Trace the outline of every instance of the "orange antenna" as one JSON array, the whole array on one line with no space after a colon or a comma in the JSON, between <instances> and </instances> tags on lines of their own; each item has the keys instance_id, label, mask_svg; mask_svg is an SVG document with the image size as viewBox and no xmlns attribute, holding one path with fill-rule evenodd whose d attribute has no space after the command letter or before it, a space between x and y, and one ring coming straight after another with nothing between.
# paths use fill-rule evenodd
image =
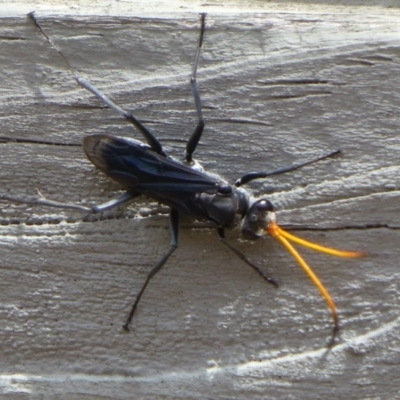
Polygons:
<instances>
[{"instance_id":1,"label":"orange antenna","mask_svg":"<svg viewBox=\"0 0 400 400\"><path fill-rule=\"evenodd\" d=\"M335 304L328 291L302 257L297 251L288 241L291 241L314 250L339 257L352 258L362 257L366 253L351 251L342 251L322 246L302 239L287 232L278 226L275 222L271 222L268 227L268 231L272 236L280 241L296 260L319 290L326 301L331 311L334 322L334 327L333 336L330 343L333 344L334 339L339 329L339 318Z\"/></svg>"}]
</instances>

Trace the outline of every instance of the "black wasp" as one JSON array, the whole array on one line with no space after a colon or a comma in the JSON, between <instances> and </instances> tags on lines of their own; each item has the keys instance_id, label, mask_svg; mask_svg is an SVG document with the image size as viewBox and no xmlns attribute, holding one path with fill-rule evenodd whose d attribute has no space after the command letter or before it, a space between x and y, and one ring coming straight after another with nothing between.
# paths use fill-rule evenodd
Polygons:
<instances>
[{"instance_id":1,"label":"black wasp","mask_svg":"<svg viewBox=\"0 0 400 400\"><path fill-rule=\"evenodd\" d=\"M198 119L198 123L187 143L184 159L179 161L169 156L155 136L131 113L120 108L89 83L76 75L68 60L47 35L38 22L33 13L28 15L48 41L64 60L78 84L92 93L134 125L144 138L146 142L103 134L92 135L84 138L82 147L90 161L98 168L125 188L126 192L121 196L106 203L91 208L73 204L54 202L43 197L30 201L5 196L1 198L12 200L58 207L78 209L95 213L99 213L130 201L140 195L145 195L171 207L169 218L172 238L169 249L148 274L144 283L136 298L129 315L123 327L127 330L140 300L149 282L165 264L178 245L179 218L182 213L197 219L210 221L215 225L221 242L270 283L277 286L276 281L267 276L226 240L224 233L226 228L232 228L240 223L243 236L249 240L255 240L270 234L281 242L298 262L321 292L331 309L334 325L332 343L339 326L338 314L334 303L326 289L300 255L289 242L291 241L318 251L342 257L359 257L364 253L342 251L326 248L291 235L277 225L273 204L265 197L256 199L240 186L254 180L285 173L336 155L341 151L335 151L312 160L266 172L252 172L245 175L232 184L217 175L206 172L198 162L193 159L193 154L201 138L205 124L203 119L200 95L196 78L200 54L204 35L206 14L201 14L201 25L199 41L190 82L192 87Z\"/></svg>"}]
</instances>

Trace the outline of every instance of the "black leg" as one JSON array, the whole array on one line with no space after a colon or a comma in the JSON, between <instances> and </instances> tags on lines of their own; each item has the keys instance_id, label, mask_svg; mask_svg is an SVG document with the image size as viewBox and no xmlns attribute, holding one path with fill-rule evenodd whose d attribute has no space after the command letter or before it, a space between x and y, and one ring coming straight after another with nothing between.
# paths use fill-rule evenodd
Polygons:
<instances>
[{"instance_id":1,"label":"black leg","mask_svg":"<svg viewBox=\"0 0 400 400\"><path fill-rule=\"evenodd\" d=\"M155 152L161 155L166 157L167 155L164 151L161 144L158 140L140 121L136 119L133 114L126 111L114 103L109 99L94 86L82 78L77 76L73 76L78 84L92 93L110 107L118 113L135 126L138 130L143 136L146 141Z\"/></svg>"},{"instance_id":2,"label":"black leg","mask_svg":"<svg viewBox=\"0 0 400 400\"><path fill-rule=\"evenodd\" d=\"M176 249L178 246L179 220L179 211L172 209L170 215L170 221L171 241L170 248L166 254L158 262L149 273L138 295L137 296L125 323L123 326L124 330L129 331L129 327L138 304L147 286L150 281L161 269L165 264L171 255Z\"/></svg>"},{"instance_id":3,"label":"black leg","mask_svg":"<svg viewBox=\"0 0 400 400\"><path fill-rule=\"evenodd\" d=\"M235 182L235 186L237 187L250 182L256 179L259 179L274 175L282 174L293 171L313 163L341 154L341 150L337 150L330 153L323 155L319 157L305 162L284 167L272 171L260 172L253 172L246 174Z\"/></svg>"},{"instance_id":4,"label":"black leg","mask_svg":"<svg viewBox=\"0 0 400 400\"><path fill-rule=\"evenodd\" d=\"M99 205L95 205L91 207L83 206L78 204L70 203L64 203L51 200L46 198L39 192L38 196L32 197L20 197L9 195L5 193L0 195L0 199L2 199L17 203L39 205L57 208L78 210L85 212L100 213L111 209L119 206L123 204L131 201L139 195L139 194L132 192L126 192L117 198L109 201L105 203Z\"/></svg>"},{"instance_id":5,"label":"black leg","mask_svg":"<svg viewBox=\"0 0 400 400\"><path fill-rule=\"evenodd\" d=\"M140 196L140 193L130 192L125 192L120 196L105 203L103 203L99 205L92 206L92 208L91 209L93 213L100 213L117 207L121 205L131 201L137 197Z\"/></svg>"},{"instance_id":6,"label":"black leg","mask_svg":"<svg viewBox=\"0 0 400 400\"><path fill-rule=\"evenodd\" d=\"M161 144L155 136L139 121L135 118L133 114L126 111L114 103L103 94L95 87L85 80L77 75L74 69L62 52L53 42L40 25L33 12L28 14L28 15L42 34L61 57L79 85L89 91L135 126L147 142L155 152L163 156L166 156Z\"/></svg>"},{"instance_id":7,"label":"black leg","mask_svg":"<svg viewBox=\"0 0 400 400\"><path fill-rule=\"evenodd\" d=\"M272 278L265 275L264 274L257 266L247 259L247 257L242 253L230 244L225 238L224 230L223 228L219 228L217 229L219 237L222 243L225 245L233 252L242 260L248 265L252 268L261 276L267 281L276 287L278 287L278 284L276 280Z\"/></svg>"},{"instance_id":8,"label":"black leg","mask_svg":"<svg viewBox=\"0 0 400 400\"><path fill-rule=\"evenodd\" d=\"M193 68L193 70L190 82L192 87L195 103L198 119L198 123L194 131L188 141L186 147L186 152L185 156L186 162L191 163L192 161L192 156L195 150L202 135L204 128L205 124L203 119L202 112L201 100L198 86L196 77L198 64L204 35L205 27L205 22L206 14L202 12L201 17L201 27L198 47Z\"/></svg>"}]
</instances>

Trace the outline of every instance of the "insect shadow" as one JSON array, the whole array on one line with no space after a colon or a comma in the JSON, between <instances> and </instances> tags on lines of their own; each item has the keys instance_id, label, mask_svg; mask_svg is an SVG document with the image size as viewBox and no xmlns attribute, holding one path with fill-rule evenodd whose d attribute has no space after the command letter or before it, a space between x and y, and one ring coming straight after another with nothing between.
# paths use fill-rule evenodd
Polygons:
<instances>
[{"instance_id":1,"label":"insect shadow","mask_svg":"<svg viewBox=\"0 0 400 400\"><path fill-rule=\"evenodd\" d=\"M206 14L200 14L200 34L190 81L193 93L198 122L187 143L183 160L177 160L168 155L160 142L151 131L142 124L134 115L115 104L91 84L77 75L68 60L43 29L34 14L30 12L29 17L49 43L59 54L79 85L92 93L133 125L142 135L146 143L133 139L116 137L112 135L100 134L88 136L83 139L83 148L90 161L99 169L115 181L119 182L126 191L122 195L103 204L87 207L77 204L56 202L42 197L31 199L22 199L7 195L0 196L0 198L17 202L38 204L47 206L74 209L94 213L100 213L131 201L140 195L145 195L170 207L171 211L169 217L171 240L169 248L148 274L134 302L123 328L128 330L136 309L145 290L151 280L162 268L178 246L179 219L181 214L185 214L195 219L211 221L215 225L220 241L264 279L274 286L278 286L274 279L266 275L240 251L225 239L225 229L240 225L243 236L248 240L255 240L270 235L278 240L294 257L320 291L331 310L334 326L329 346L333 345L339 328L339 317L333 300L318 278L290 242L335 256L352 258L362 256L363 252L342 251L324 247L297 237L282 229L276 222L274 205L265 197L255 198L241 186L254 180L290 172L319 161L336 156L341 150L333 151L310 160L269 171L249 172L231 184L219 176L205 171L193 157L205 127L199 90L197 82L197 70L206 27Z\"/></svg>"}]
</instances>

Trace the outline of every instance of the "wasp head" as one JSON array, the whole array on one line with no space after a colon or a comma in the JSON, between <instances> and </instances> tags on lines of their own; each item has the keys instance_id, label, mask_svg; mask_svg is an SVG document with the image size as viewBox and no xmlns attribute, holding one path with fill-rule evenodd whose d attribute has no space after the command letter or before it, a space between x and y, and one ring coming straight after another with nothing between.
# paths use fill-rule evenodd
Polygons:
<instances>
[{"instance_id":1,"label":"wasp head","mask_svg":"<svg viewBox=\"0 0 400 400\"><path fill-rule=\"evenodd\" d=\"M274 207L272 203L265 198L262 198L257 200L251 205L246 214L244 220L242 227L242 233L245 238L249 240L255 240L268 234L268 229L270 224L276 220L275 216Z\"/></svg>"}]
</instances>

